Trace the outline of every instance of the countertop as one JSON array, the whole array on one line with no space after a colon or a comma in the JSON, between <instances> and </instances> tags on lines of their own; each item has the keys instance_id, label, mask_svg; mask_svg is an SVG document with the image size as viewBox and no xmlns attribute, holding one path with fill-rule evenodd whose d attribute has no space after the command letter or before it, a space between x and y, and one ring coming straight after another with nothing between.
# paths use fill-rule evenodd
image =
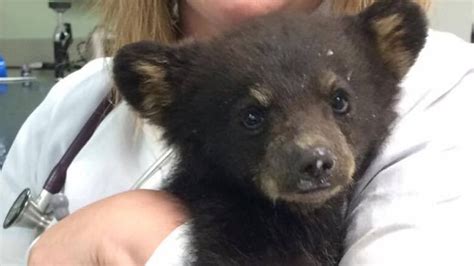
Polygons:
<instances>
[{"instance_id":1,"label":"countertop","mask_svg":"<svg viewBox=\"0 0 474 266\"><path fill-rule=\"evenodd\" d=\"M51 88L56 82L53 71L49 70L33 70L31 75L37 77L37 79L28 83L22 82L18 82L5 84L5 83L0 84L0 169L1 169L6 155L18 131L23 123L31 113L45 97ZM20 76L20 69L9 69L8 72L9 77Z\"/></svg>"}]
</instances>

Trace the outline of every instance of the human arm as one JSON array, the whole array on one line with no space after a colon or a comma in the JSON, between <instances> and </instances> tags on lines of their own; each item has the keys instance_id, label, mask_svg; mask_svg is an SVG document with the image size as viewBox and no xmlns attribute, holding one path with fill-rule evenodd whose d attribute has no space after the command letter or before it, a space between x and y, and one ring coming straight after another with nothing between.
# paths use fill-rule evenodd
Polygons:
<instances>
[{"instance_id":1,"label":"human arm","mask_svg":"<svg viewBox=\"0 0 474 266\"><path fill-rule=\"evenodd\" d=\"M87 206L72 214L46 231L32 248L28 262L29 265L62 264L115 265L119 264L128 265L143 265L169 233L186 220L186 212L175 198L163 192L148 190L138 190L118 194Z\"/></svg>"}]
</instances>

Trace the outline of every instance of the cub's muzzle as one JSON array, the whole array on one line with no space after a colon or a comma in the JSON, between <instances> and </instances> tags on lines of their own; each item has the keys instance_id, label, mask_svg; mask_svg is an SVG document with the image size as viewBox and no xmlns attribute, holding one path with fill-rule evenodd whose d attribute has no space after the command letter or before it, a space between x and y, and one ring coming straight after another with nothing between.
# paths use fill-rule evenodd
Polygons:
<instances>
[{"instance_id":1,"label":"cub's muzzle","mask_svg":"<svg viewBox=\"0 0 474 266\"><path fill-rule=\"evenodd\" d=\"M335 157L329 149L324 147L317 147L310 149L302 150L301 161L299 168L299 174L297 178L295 178L293 186L296 193L306 193L320 190L330 188L332 183L331 176L336 163Z\"/></svg>"},{"instance_id":2,"label":"cub's muzzle","mask_svg":"<svg viewBox=\"0 0 474 266\"><path fill-rule=\"evenodd\" d=\"M285 141L275 142L269 145L265 159L261 166L261 170L256 179L263 193L272 200L279 200L297 203L301 203L318 204L322 203L348 186L352 181L352 177L355 170L355 164L354 157L349 147L342 137L337 141L330 142L322 138L314 138L318 140L303 146L297 142Z\"/></svg>"}]
</instances>

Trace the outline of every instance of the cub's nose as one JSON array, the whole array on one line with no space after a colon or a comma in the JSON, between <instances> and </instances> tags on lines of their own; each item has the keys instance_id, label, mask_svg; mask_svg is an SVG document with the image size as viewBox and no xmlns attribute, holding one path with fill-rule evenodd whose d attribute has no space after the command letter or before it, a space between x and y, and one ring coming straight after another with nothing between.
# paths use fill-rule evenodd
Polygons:
<instances>
[{"instance_id":1,"label":"cub's nose","mask_svg":"<svg viewBox=\"0 0 474 266\"><path fill-rule=\"evenodd\" d=\"M328 149L324 147L317 147L310 150L305 151L305 153L302 157L302 161L300 169L301 177L298 181L297 185L298 189L302 192L307 192L319 189L327 188L331 186L331 182L329 178L331 175L332 169L334 169L335 163L335 157L332 152Z\"/></svg>"}]
</instances>

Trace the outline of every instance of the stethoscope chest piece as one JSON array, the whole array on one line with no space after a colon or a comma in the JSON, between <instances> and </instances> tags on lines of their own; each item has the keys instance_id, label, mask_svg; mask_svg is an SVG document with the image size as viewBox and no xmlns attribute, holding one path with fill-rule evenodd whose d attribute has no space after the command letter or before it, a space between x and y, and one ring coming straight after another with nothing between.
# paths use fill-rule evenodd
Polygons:
<instances>
[{"instance_id":1,"label":"stethoscope chest piece","mask_svg":"<svg viewBox=\"0 0 474 266\"><path fill-rule=\"evenodd\" d=\"M71 162L93 134L95 130L108 113L112 110L113 106L108 95L99 104L68 148L59 161L53 168L44 184L43 188L36 199L33 199L31 190L27 188L22 191L14 202L7 215L4 220L3 227L5 229L12 227L23 227L43 231L53 222L54 218L60 220L69 214L67 198L61 192L64 186L66 178L66 172Z\"/></svg>"},{"instance_id":2,"label":"stethoscope chest piece","mask_svg":"<svg viewBox=\"0 0 474 266\"><path fill-rule=\"evenodd\" d=\"M42 210L37 206L32 198L32 194L30 189L26 187L19 195L11 207L6 216L3 224L3 228L6 229L12 226L30 228L35 228L42 231L53 221L52 217L44 214Z\"/></svg>"}]
</instances>

